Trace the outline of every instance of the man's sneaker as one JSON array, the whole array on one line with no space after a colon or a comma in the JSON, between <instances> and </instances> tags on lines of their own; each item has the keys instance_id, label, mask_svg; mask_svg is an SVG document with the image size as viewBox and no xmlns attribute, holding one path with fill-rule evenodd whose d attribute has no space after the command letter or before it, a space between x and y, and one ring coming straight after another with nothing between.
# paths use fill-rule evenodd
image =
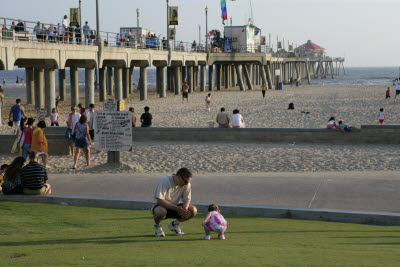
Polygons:
<instances>
[{"instance_id":1,"label":"man's sneaker","mask_svg":"<svg viewBox=\"0 0 400 267\"><path fill-rule=\"evenodd\" d=\"M225 240L225 236L223 235L219 235L219 239L224 240Z\"/></svg>"},{"instance_id":2,"label":"man's sneaker","mask_svg":"<svg viewBox=\"0 0 400 267\"><path fill-rule=\"evenodd\" d=\"M180 227L180 224L176 224L173 220L168 226L169 229L177 236L182 236L185 234L181 231Z\"/></svg>"},{"instance_id":3,"label":"man's sneaker","mask_svg":"<svg viewBox=\"0 0 400 267\"><path fill-rule=\"evenodd\" d=\"M202 237L202 240L210 240L210 235L206 235Z\"/></svg>"},{"instance_id":4,"label":"man's sneaker","mask_svg":"<svg viewBox=\"0 0 400 267\"><path fill-rule=\"evenodd\" d=\"M165 235L162 228L161 224L157 225L157 224L154 225L155 233L156 237L165 237Z\"/></svg>"}]
</instances>

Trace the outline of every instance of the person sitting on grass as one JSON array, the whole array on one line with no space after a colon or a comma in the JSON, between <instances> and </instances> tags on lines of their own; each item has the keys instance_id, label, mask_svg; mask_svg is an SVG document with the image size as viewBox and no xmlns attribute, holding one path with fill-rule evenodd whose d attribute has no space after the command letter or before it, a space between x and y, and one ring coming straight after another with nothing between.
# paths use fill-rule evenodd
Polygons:
<instances>
[{"instance_id":1,"label":"person sitting on grass","mask_svg":"<svg viewBox=\"0 0 400 267\"><path fill-rule=\"evenodd\" d=\"M29 155L30 162L21 170L21 179L22 183L23 193L27 195L47 195L51 194L51 186L47 183L48 179L46 168L42 165L38 163L38 152L32 151Z\"/></svg>"},{"instance_id":2,"label":"person sitting on grass","mask_svg":"<svg viewBox=\"0 0 400 267\"><path fill-rule=\"evenodd\" d=\"M220 210L219 208L216 204L212 204L208 206L208 213L205 218L202 224L204 228L206 235L201 239L206 240L210 240L210 231L217 232L218 234L218 238L221 239L225 239L224 232L225 232L227 227L227 223L223 216L220 214Z\"/></svg>"},{"instance_id":3,"label":"person sitting on grass","mask_svg":"<svg viewBox=\"0 0 400 267\"><path fill-rule=\"evenodd\" d=\"M154 196L156 203L152 206L151 211L153 215L155 232L156 237L164 237L165 235L162 228L161 221L170 218L176 219L169 224L168 227L176 236L183 236L184 234L181 230L180 226L182 222L187 221L194 217L197 213L197 207L190 205L191 199L191 187L192 173L186 168L180 168L176 174L163 176L159 181L156 188Z\"/></svg>"},{"instance_id":4,"label":"person sitting on grass","mask_svg":"<svg viewBox=\"0 0 400 267\"><path fill-rule=\"evenodd\" d=\"M22 173L21 169L22 169L25 163L26 159L22 157L18 157L13 160L13 161L6 169L3 181L2 190L3 194L8 195L23 194L22 186L21 182L21 178L20 174Z\"/></svg>"}]
</instances>

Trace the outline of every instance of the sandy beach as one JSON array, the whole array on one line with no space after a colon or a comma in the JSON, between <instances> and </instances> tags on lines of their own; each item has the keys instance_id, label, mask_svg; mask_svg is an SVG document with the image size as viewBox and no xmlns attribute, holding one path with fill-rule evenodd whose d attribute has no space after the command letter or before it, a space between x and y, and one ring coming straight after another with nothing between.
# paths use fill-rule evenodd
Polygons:
<instances>
[{"instance_id":1,"label":"sandy beach","mask_svg":"<svg viewBox=\"0 0 400 267\"><path fill-rule=\"evenodd\" d=\"M182 166L186 166L196 173L225 173L290 172L351 171L399 171L398 159L400 155L399 146L375 146L305 145L289 144L183 143L155 142L153 143L136 143L132 152L122 152L123 167L116 169L106 164L106 153L97 153L92 150L92 166L86 169L82 156L77 170L72 170L72 159L67 156L49 156L50 173L170 173ZM400 103L384 102L385 86L308 86L294 87L286 86L282 91L268 90L264 100L259 89L243 92L233 89L213 92L212 107L211 113L206 110L204 102L205 92L190 93L189 104L181 102L181 97L168 92L167 98L161 99L150 89L148 101L139 101L136 91L126 103L126 107L135 107L138 119L145 105L149 106L153 115L155 127L209 127L209 122L214 121L217 113L222 106L230 113L236 108L240 109L247 127L254 128L262 127L271 128L324 128L331 115L353 126L376 124L379 108L384 107L386 114L386 124L400 124ZM67 118L69 107L62 101L59 107L62 125ZM0 156L0 162L10 162L15 155L4 155ZM4 124L0 130L1 134L10 134L13 130ZM34 116L33 105L25 105L28 116ZM7 98L6 110L8 111L15 100ZM295 110L287 110L289 102L294 102ZM97 107L102 105L96 102Z\"/></svg>"}]
</instances>

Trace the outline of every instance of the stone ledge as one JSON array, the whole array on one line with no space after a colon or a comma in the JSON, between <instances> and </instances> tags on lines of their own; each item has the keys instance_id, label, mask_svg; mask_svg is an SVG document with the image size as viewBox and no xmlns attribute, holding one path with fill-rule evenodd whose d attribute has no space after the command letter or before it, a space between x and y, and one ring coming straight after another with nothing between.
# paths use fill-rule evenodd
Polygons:
<instances>
[{"instance_id":1,"label":"stone ledge","mask_svg":"<svg viewBox=\"0 0 400 267\"><path fill-rule=\"evenodd\" d=\"M322 209L297 208L293 207L265 206L237 205L219 204L223 214L256 217L281 218L290 219L309 220L335 222L364 224L394 226L400 226L400 213L394 213L357 211ZM0 195L0 201L8 201L32 203L55 204L77 206L120 209L143 210L149 210L152 205L152 200L133 200L115 199L89 198L65 196L38 196L16 195L10 196ZM199 212L207 212L208 204L198 203L192 203L197 206Z\"/></svg>"}]
</instances>

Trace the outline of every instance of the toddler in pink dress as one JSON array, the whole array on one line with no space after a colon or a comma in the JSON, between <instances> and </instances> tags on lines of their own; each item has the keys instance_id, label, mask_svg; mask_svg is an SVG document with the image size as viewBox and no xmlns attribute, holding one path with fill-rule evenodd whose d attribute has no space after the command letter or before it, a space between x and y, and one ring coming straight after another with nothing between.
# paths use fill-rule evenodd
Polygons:
<instances>
[{"instance_id":1,"label":"toddler in pink dress","mask_svg":"<svg viewBox=\"0 0 400 267\"><path fill-rule=\"evenodd\" d=\"M221 239L225 239L224 233L227 227L227 223L223 216L220 213L219 207L215 204L212 204L208 206L208 213L202 224L204 228L206 235L201 239L206 240L210 240L210 231L217 232L218 234L218 238Z\"/></svg>"}]
</instances>

